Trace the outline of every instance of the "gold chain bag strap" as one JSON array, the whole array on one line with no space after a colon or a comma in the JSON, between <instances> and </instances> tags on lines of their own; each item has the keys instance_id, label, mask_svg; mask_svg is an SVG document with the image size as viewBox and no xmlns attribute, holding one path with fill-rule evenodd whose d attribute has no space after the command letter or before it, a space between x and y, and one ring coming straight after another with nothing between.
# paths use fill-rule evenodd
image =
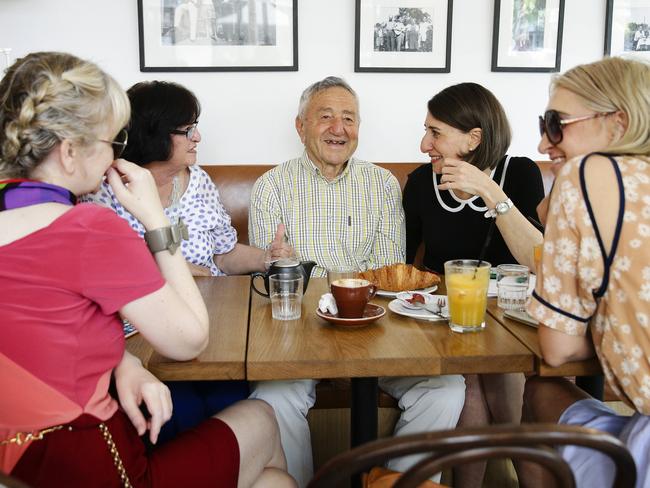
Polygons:
<instances>
[{"instance_id":1,"label":"gold chain bag strap","mask_svg":"<svg viewBox=\"0 0 650 488\"><path fill-rule=\"evenodd\" d=\"M124 488L133 488L129 479L118 451L117 447L107 426L102 421L98 426L101 433L106 443ZM31 441L42 440L44 436L51 433L62 429L73 430L71 426L58 425L38 431L28 432L18 432L11 438L0 441L0 446L4 445L15 444L19 446Z\"/></svg>"},{"instance_id":2,"label":"gold chain bag strap","mask_svg":"<svg viewBox=\"0 0 650 488\"><path fill-rule=\"evenodd\" d=\"M99 428L112 456L114 464L118 472L124 488L132 488L132 486L129 479L118 451L117 447L107 426L103 422L99 424Z\"/></svg>"}]
</instances>

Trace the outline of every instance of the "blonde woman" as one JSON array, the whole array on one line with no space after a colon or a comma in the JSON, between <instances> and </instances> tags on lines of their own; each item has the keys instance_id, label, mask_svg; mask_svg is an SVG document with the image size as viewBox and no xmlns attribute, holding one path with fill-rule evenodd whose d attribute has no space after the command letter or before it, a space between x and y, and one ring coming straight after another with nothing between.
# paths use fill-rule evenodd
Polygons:
<instances>
[{"instance_id":1,"label":"blonde woman","mask_svg":"<svg viewBox=\"0 0 650 488\"><path fill-rule=\"evenodd\" d=\"M95 65L64 53L33 53L15 62L0 83L0 228L0 307L2 314L0 337L0 470L37 487L132 486L253 486L264 481L274 486L294 486L285 471L286 466L272 409L261 401L241 402L148 454L139 436L149 431L149 440L155 445L160 428L173 412L168 389L142 367L139 360L125 351L120 315L128 319L161 354L177 360L191 360L207 346L208 318L204 303L181 254L166 248L149 251L144 241L111 211L92 204L76 204L76 196L96 189L105 174L121 202L151 233L169 227L151 173L118 157L127 143L123 128L131 113L126 95L113 79ZM108 392L111 375L115 378L119 403ZM139 406L145 405L151 417L144 418Z\"/></svg>"},{"instance_id":2,"label":"blonde woman","mask_svg":"<svg viewBox=\"0 0 650 488\"><path fill-rule=\"evenodd\" d=\"M650 199L650 65L614 57L597 62L576 67L553 80L546 112L540 119L541 142L538 149L557 163L565 163L558 175L549 205L543 255L536 289L527 311L541 322L538 332L543 358L552 366L596 356L613 391L636 412L630 417L621 416L564 379L532 379L525 385L524 420L580 425L608 432L619 438L627 445L637 464L637 487L649 487L648 465L650 461ZM573 469L578 487L611 486L614 471L612 463L593 451L571 447L564 449L563 455ZM519 478L524 486L547 486L547 480L540 474L527 473Z\"/></svg>"}]
</instances>

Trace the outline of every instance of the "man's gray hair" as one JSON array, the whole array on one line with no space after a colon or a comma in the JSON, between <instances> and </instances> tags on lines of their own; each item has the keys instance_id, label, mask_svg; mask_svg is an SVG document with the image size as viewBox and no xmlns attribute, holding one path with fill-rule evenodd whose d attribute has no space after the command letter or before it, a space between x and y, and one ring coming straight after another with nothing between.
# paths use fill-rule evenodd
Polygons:
<instances>
[{"instance_id":1,"label":"man's gray hair","mask_svg":"<svg viewBox=\"0 0 650 488\"><path fill-rule=\"evenodd\" d=\"M300 98L298 110L298 116L302 119L305 113L307 106L314 95L319 92L330 88L339 87L343 88L353 95L358 106L358 98L356 93L346 81L341 78L333 76L328 76L322 80L315 82L304 90Z\"/></svg>"}]
</instances>

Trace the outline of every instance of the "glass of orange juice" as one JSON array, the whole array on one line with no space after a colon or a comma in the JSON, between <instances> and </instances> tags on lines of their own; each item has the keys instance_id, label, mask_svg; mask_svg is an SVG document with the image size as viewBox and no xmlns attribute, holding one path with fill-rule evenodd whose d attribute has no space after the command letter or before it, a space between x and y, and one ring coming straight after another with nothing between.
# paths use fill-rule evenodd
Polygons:
<instances>
[{"instance_id":1,"label":"glass of orange juice","mask_svg":"<svg viewBox=\"0 0 650 488\"><path fill-rule=\"evenodd\" d=\"M444 263L449 313L450 314L449 325L452 331L463 333L479 331L485 328L485 317L491 264L485 261L471 260L451 260Z\"/></svg>"}]
</instances>

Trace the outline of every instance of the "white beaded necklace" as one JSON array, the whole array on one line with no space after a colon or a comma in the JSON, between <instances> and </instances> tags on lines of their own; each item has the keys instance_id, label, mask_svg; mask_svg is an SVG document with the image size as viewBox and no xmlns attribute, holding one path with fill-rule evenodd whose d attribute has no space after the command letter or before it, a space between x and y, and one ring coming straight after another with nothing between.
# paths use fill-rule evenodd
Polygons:
<instances>
[{"instance_id":1,"label":"white beaded necklace","mask_svg":"<svg viewBox=\"0 0 650 488\"><path fill-rule=\"evenodd\" d=\"M456 196L452 190L449 191L450 196L460 204L456 207L450 207L442 200L437 182L436 173L432 171L432 176L434 189L437 200L441 207L450 212L456 213L461 211L466 205L478 212L484 212L489 209L485 206L478 206L473 202L480 196L476 195L468 199L462 199ZM510 156L506 156L502 174L500 179L499 186L503 188L504 181L510 158ZM490 171L490 178L493 179L498 165Z\"/></svg>"}]
</instances>

